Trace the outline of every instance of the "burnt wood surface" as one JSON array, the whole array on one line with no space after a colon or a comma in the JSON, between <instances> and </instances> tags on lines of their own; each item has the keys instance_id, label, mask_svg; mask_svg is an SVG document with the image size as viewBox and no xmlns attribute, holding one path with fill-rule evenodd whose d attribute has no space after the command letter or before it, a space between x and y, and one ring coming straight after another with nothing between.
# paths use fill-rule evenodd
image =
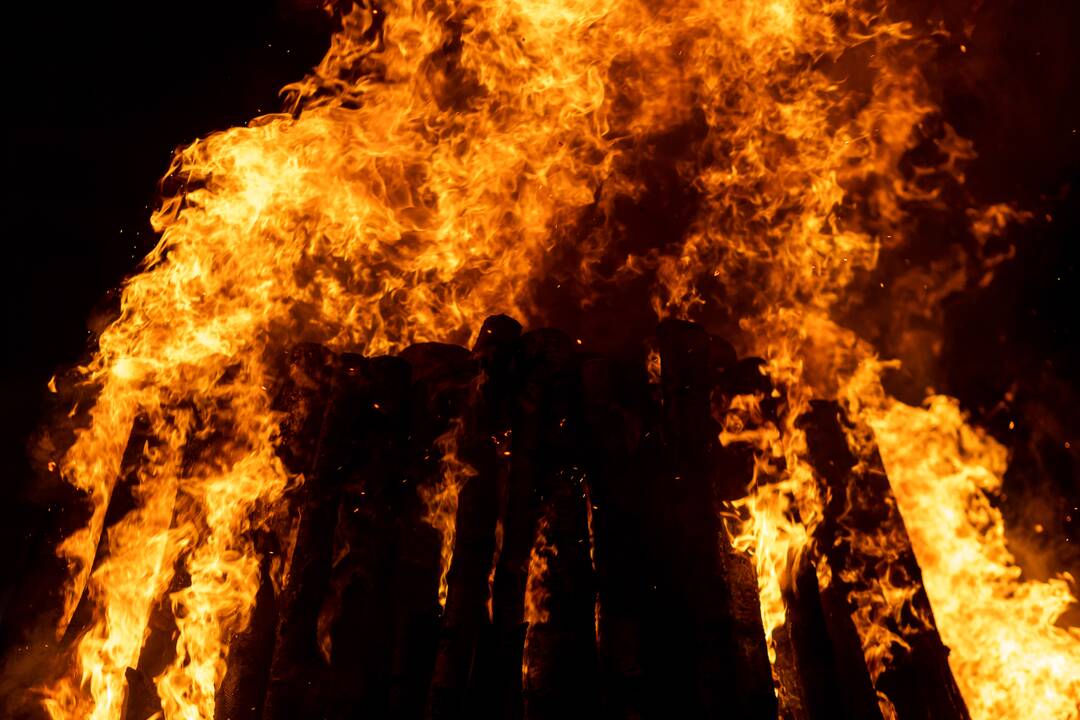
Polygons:
<instances>
[{"instance_id":1,"label":"burnt wood surface","mask_svg":"<svg viewBox=\"0 0 1080 720\"><path fill-rule=\"evenodd\" d=\"M490 597L489 583L496 551L501 491L508 467L512 386L517 344L521 334L521 325L506 316L494 316L483 324L473 351L477 375L471 380L466 402L468 413L462 425L460 455L476 472L459 491L454 549L447 577L447 595L429 701L429 714L435 718L484 717L496 716L494 634L488 609Z\"/></svg>"},{"instance_id":2,"label":"burnt wood surface","mask_svg":"<svg viewBox=\"0 0 1080 720\"><path fill-rule=\"evenodd\" d=\"M852 602L853 593L873 595L882 584L889 583L911 593L901 613L886 613L879 621L899 640L890 643L891 658L873 686L893 703L899 720L966 720L970 717L948 664L949 649L941 642L919 568L876 445L861 458L854 455L848 440L849 421L837 403L829 401L814 401L809 412L799 421L806 432L810 459L825 499L825 517L818 529L818 545L829 567L831 580L821 593L826 616L839 624L844 613L853 618L858 609ZM842 538L854 532L879 541L852 544ZM887 599L875 597L883 606Z\"/></svg>"},{"instance_id":3,"label":"burnt wood surface","mask_svg":"<svg viewBox=\"0 0 1080 720\"><path fill-rule=\"evenodd\" d=\"M770 665L753 559L734 548L721 519L748 490L756 468L750 443L721 441L721 430L736 397L754 396L764 423L777 423L784 395L774 390L758 358L738 358L732 346L692 323L667 319L635 350L618 355L592 354L557 329L524 330L511 318L496 315L483 324L473 348L420 342L394 356L366 357L300 344L281 357L273 407L283 415L278 455L296 481L266 522L243 539L260 555L260 582L248 626L231 638L223 680L217 690L215 720L290 720L303 717L522 720L667 717L808 720L880 720L879 692L895 706L899 720L968 720L877 451L858 462L847 445L844 417L835 403L815 403L801 422L826 508L810 549L791 560L782 584L787 621L774 632L775 662ZM856 630L854 594L871 591L881 559L861 556L844 533L884 530L896 539L894 579L916 587L908 618L889 628L905 640L891 648L893 659L874 681ZM137 667L128 669L124 720L146 720L161 711L153 680L172 659L176 628L167 592L156 604ZM153 440L137 422L106 519L106 527L131 510L143 450ZM443 536L431 515L436 492L449 490L456 496L444 605L439 604ZM90 617L85 598L68 629L70 647ZM446 450L451 447L464 471L448 487ZM183 555L177 561L170 592L187 584ZM650 346L659 353L659 374L645 371ZM213 436L185 453L212 452ZM105 534L97 562L109 554Z\"/></svg>"},{"instance_id":4,"label":"burnt wood surface","mask_svg":"<svg viewBox=\"0 0 1080 720\"><path fill-rule=\"evenodd\" d=\"M660 596L670 631L661 636L664 643L675 642L655 654L658 668L663 666L680 716L717 717L728 715L750 718L776 717L777 709L757 597L756 573L746 559L733 553L721 524L717 499L722 487L740 480L716 475L724 466L720 459L719 426L713 415L712 394L721 372L732 363L734 353L696 324L668 319L659 325L657 335L661 360L662 419L662 447L653 498L654 506L667 510L656 514L664 523L656 537L669 540L657 561L667 592ZM651 709L654 716L662 711L662 695ZM750 478L741 478L744 488Z\"/></svg>"}]
</instances>

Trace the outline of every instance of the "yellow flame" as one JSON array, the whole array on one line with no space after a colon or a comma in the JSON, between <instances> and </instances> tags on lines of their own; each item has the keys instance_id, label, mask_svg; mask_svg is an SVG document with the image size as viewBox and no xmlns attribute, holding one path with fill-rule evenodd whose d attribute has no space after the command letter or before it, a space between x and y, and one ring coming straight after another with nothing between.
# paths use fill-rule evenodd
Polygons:
<instances>
[{"instance_id":1,"label":"yellow flame","mask_svg":"<svg viewBox=\"0 0 1080 720\"><path fill-rule=\"evenodd\" d=\"M351 7L320 66L287 89L288 110L200 139L177 153L164 185L172 190L152 219L161 241L124 288L120 317L99 337L99 351L81 373L96 393L95 408L58 467L92 504L91 521L58 548L73 574L60 632L86 590L94 619L75 644L71 672L42 690L51 717L118 720L124 708L125 669L138 664L151 608L165 593L178 623L175 656L155 681L166 718L212 718L232 636L246 624L260 578L248 532L265 524L291 479L276 454L280 421L268 397L275 353L300 340L366 353L392 352L414 341L466 341L489 313L544 317L532 291L563 248L573 247L579 284L648 275L657 315L695 316L740 331L739 350L764 357L785 411L770 427L748 397L735 406L725 441L753 442L760 451L736 546L754 553L768 634L783 622L782 579L813 533L821 508L795 420L813 396L837 397L875 352L836 320L883 252L907 242L907 208L941 206L941 177L958 182L973 148L948 128L930 140L940 159L906 172L900 160L925 138L920 124L936 111L920 69L933 29L891 20L875 0L694 0L687 2L624 0L395 0ZM976 718L1075 717L1077 638L1051 624L1067 594L1063 583L1021 584L1001 538L1001 521L978 499L1005 462L998 448L934 401L927 410L910 410L885 399L861 404L856 416L877 432L959 682ZM663 160L694 202L688 228L678 240L630 250L615 246L627 229L618 207L646 197L650 160ZM108 556L94 561L130 427L140 413L161 445L142 459L137 508L108 530ZM898 286L933 290L905 296L890 311L907 319L934 315L944 294L968 286L953 264L900 278ZM980 243L1019 215L1006 206L969 209L972 234ZM884 640L873 640L874 616L859 621L868 654ZM882 588L885 612L905 598ZM186 585L168 591L179 563ZM443 522L444 572L452 540ZM452 506L453 481L438 505ZM998 259L979 256L988 274ZM985 519L997 530L970 529Z\"/></svg>"},{"instance_id":2,"label":"yellow flame","mask_svg":"<svg viewBox=\"0 0 1080 720\"><path fill-rule=\"evenodd\" d=\"M551 544L548 537L549 521L547 516L542 516L537 524L534 541L530 554L526 582L524 609L524 620L526 624L526 630L522 655L522 680L527 686L529 665L529 643L536 626L549 621L547 578L549 569L549 558L557 554L557 547Z\"/></svg>"},{"instance_id":3,"label":"yellow flame","mask_svg":"<svg viewBox=\"0 0 1080 720\"><path fill-rule=\"evenodd\" d=\"M459 417L451 421L451 427L436 440L436 445L442 454L441 467L442 472L439 482L428 491L422 493L428 509L426 521L439 531L442 539L440 556L441 564L438 598L440 605L445 607L447 595L447 577L453 554L456 531L456 518L460 491L469 478L476 475L476 469L458 457L458 448L463 436L463 422Z\"/></svg>"},{"instance_id":4,"label":"yellow flame","mask_svg":"<svg viewBox=\"0 0 1080 720\"><path fill-rule=\"evenodd\" d=\"M870 417L920 564L944 642L951 648L950 662L973 718L1080 718L1080 629L1057 627L1056 622L1074 599L1065 576L1044 582L1025 579L1006 545L1001 512L991 504L990 496L1000 488L1007 461L1006 450L984 432L967 425L955 399L932 395L921 409L893 401L871 411Z\"/></svg>"}]
</instances>

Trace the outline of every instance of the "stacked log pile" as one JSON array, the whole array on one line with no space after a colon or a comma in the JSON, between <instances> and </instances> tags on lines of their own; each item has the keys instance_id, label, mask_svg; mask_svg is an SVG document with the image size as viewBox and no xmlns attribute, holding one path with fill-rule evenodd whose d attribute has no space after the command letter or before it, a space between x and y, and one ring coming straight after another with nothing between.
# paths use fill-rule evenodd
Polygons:
<instances>
[{"instance_id":1,"label":"stacked log pile","mask_svg":"<svg viewBox=\"0 0 1080 720\"><path fill-rule=\"evenodd\" d=\"M575 718L784 718L808 720L883 718L878 696L885 693L900 719L967 719L880 458L856 459L847 443L842 412L834 403L817 403L803 421L817 478L827 502L813 550L797 559L784 589L788 620L774 635L775 653L770 663L752 560L734 549L720 519L726 502L743 497L751 481L752 459L748 448L720 444L721 418L731 397L771 391L757 359L739 359L730 345L690 322L664 321L654 339L661 372L650 378L643 348L631 357L590 354L571 338L549 328L525 332L515 320L500 315L487 320L473 349L430 343L411 346L395 357L362 357L305 344L289 351L274 402L286 414L279 453L287 468L305 478L276 521L278 528L252 539L263 555L261 584L248 628L233 639L216 704L216 720L290 720L296 718L570 719ZM896 550L905 583L916 587L911 618L899 618L890 630L903 639L883 673L867 662L857 629L858 598L873 591L881 563L844 533L853 525L872 533L886 526L902 544ZM125 720L148 720L161 710L151 681L156 665L152 630L139 665L129 671ZM439 499L454 532L433 518ZM460 472L448 477L448 452Z\"/></svg>"}]
</instances>

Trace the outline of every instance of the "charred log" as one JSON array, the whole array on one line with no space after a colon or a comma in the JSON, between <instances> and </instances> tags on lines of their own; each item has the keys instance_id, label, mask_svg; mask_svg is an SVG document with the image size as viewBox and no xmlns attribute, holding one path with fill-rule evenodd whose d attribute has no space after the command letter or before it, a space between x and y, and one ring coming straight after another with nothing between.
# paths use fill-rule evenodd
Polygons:
<instances>
[{"instance_id":1,"label":"charred log","mask_svg":"<svg viewBox=\"0 0 1080 720\"><path fill-rule=\"evenodd\" d=\"M248 627L232 640L224 677L216 694L215 720L258 720L263 717L264 700L267 696L282 600L278 595L275 577L280 577L293 548L284 546L298 520L287 510L278 513L273 523L274 531L255 532L254 547L260 552L260 582ZM295 347L283 357L278 381L274 390L273 408L284 415L278 454L287 468L293 473L311 475L315 469L315 462L326 414L328 397L334 380L336 358L323 347L308 344ZM297 505L301 505L311 491L311 486L301 486Z\"/></svg>"},{"instance_id":2,"label":"charred log","mask_svg":"<svg viewBox=\"0 0 1080 720\"><path fill-rule=\"evenodd\" d=\"M495 573L493 601L499 692L503 718L521 717L525 711L521 671L526 633L525 597L531 556L536 542L541 506L564 490L574 475L577 451L575 433L579 421L576 403L578 374L575 344L567 336L552 330L538 330L522 336L517 401L513 410L511 460L504 520L503 542ZM530 717L543 717L559 711L591 705L590 695L596 684L580 685L581 676L593 674L595 651L564 643L549 652L537 653L530 671ZM587 627L593 627L591 603L586 615L570 605L559 610L560 621L573 626L581 616L587 617ZM573 546L574 529L555 533ZM568 563L566 572L581 575L582 564ZM556 628L547 628L541 633L562 632ZM568 547L564 550L573 555L579 548Z\"/></svg>"},{"instance_id":3,"label":"charred log","mask_svg":"<svg viewBox=\"0 0 1080 720\"><path fill-rule=\"evenodd\" d=\"M658 327L659 382L650 382L642 348L628 356L585 355L574 341L554 329L525 332L508 317L487 320L473 349L430 343L411 346L395 357L368 358L299 345L282 362L273 405L283 416L279 455L291 474L304 478L246 539L261 557L260 584L247 626L229 640L225 675L217 691L215 720L268 720L313 716L344 720L353 717L523 719L682 717L774 718L778 713L775 680L786 720L881 720L889 703L901 720L967 720L903 525L876 450L857 457L848 445L846 422L835 403L816 403L802 422L825 508L811 549L795 558L782 587L787 622L774 632L775 663L769 661L752 559L733 548L720 517L761 476L752 449L724 435L738 407L777 425L785 396L774 391L759 359L738 359L730 345L691 323L667 320ZM146 720L161 710L154 681L175 660L177 629L169 597L189 584L183 555L174 561L172 582L153 608L138 665L128 670L124 718ZM866 619L881 581L905 586L912 598L899 613L880 620L893 639L886 662L867 652ZM134 433L105 522L108 527L138 509L141 458L153 444L145 429ZM181 466L202 462L219 438L207 432L189 444ZM71 644L90 617L86 602L69 628ZM173 521L191 499L179 492ZM99 546L99 562L108 555L108 533Z\"/></svg>"},{"instance_id":4,"label":"charred log","mask_svg":"<svg viewBox=\"0 0 1080 720\"><path fill-rule=\"evenodd\" d=\"M458 346L427 343L407 348L400 356L411 365L411 405L404 473L397 485L392 511L397 518L396 535L397 560L390 583L393 597L393 640L388 665L390 674L389 711L392 717L421 717L425 710L439 643L440 613L438 598L441 571L440 553L453 551L453 537L442 537L435 527L454 520L446 504L452 502L465 479L456 472L465 468L454 461L460 450L460 423L477 369L470 352Z\"/></svg>"},{"instance_id":5,"label":"charred log","mask_svg":"<svg viewBox=\"0 0 1080 720\"><path fill-rule=\"evenodd\" d=\"M687 705L681 712L691 715L719 715L732 706L741 718L775 718L777 706L758 605L756 575L748 559L732 551L719 519L717 500L721 483L716 474L722 466L718 424L712 415L711 396L720 373L732 360L731 353L698 325L668 319L658 326L663 400L663 460L656 504L667 507L669 524L660 531L670 544L663 551L672 561L664 584L668 590L665 612L685 623L668 637L684 642L662 649L671 655L664 680ZM683 685L690 678L694 685Z\"/></svg>"},{"instance_id":6,"label":"charred log","mask_svg":"<svg viewBox=\"0 0 1080 720\"><path fill-rule=\"evenodd\" d=\"M128 667L125 673L125 677L127 685L127 694L125 706L121 716L121 720L151 720L156 717L161 717L162 709L155 686L144 672Z\"/></svg>"},{"instance_id":7,"label":"charred log","mask_svg":"<svg viewBox=\"0 0 1080 720\"><path fill-rule=\"evenodd\" d=\"M321 604L315 633L322 661L329 663L323 713L330 718L389 715L395 678L391 659L396 638L395 577L398 568L400 531L405 504L415 491L405 473L411 412L411 368L403 359L382 356L361 362L356 356L344 355L342 360L356 363L349 394L349 408L335 455L334 472L342 493L341 507L329 524L335 535L332 576L329 591Z\"/></svg>"},{"instance_id":8,"label":"charred log","mask_svg":"<svg viewBox=\"0 0 1080 720\"><path fill-rule=\"evenodd\" d=\"M430 693L430 715L435 718L498 717L496 701L497 675L496 649L489 616L490 582L496 550L496 531L500 510L500 484L505 485L509 451L512 386L521 326L506 316L494 316L484 323L472 352L480 373L473 379L466 404L468 413L462 424L460 455L475 473L461 487L455 521L456 531L451 562L447 575L447 592L438 655Z\"/></svg>"},{"instance_id":9,"label":"charred log","mask_svg":"<svg viewBox=\"0 0 1080 720\"><path fill-rule=\"evenodd\" d=\"M650 400L644 362L621 367L605 358L587 358L582 364L582 398L585 420L585 443L589 449L582 460L590 492L599 610L597 629L602 703L605 717L620 718L640 717L643 711L642 626L648 589L647 578L641 570L641 559L646 556L648 542L644 521L646 506L641 458L644 409Z\"/></svg>"},{"instance_id":10,"label":"charred log","mask_svg":"<svg viewBox=\"0 0 1080 720\"><path fill-rule=\"evenodd\" d=\"M272 579L272 560L281 553L274 537L260 532L254 545L261 551L260 580L248 626L230 642L226 673L216 694L215 720L258 720L262 715L263 699L266 695L278 616L276 594Z\"/></svg>"},{"instance_id":11,"label":"charred log","mask_svg":"<svg viewBox=\"0 0 1080 720\"><path fill-rule=\"evenodd\" d=\"M899 586L910 599L896 612L883 613L873 620L891 640L887 645L877 639L877 652L887 651L889 658L875 671L870 668L876 690L888 698L900 720L929 718L966 720L970 717L948 664L948 649L941 641L922 580L922 576L876 446L869 449L860 459L852 452L845 427L848 421L836 402L815 402L801 422L806 431L811 461L826 500L824 521L819 527L818 543L830 571L829 584L821 591L826 618L854 617L861 607L888 606L889 600L881 595L881 586Z\"/></svg>"},{"instance_id":12,"label":"charred log","mask_svg":"<svg viewBox=\"0 0 1080 720\"><path fill-rule=\"evenodd\" d=\"M783 588L787 612L785 624L777 630L778 659L777 672L791 720L879 720L882 716L854 625L832 589L820 589L815 564L809 554L799 557L790 575L791 582Z\"/></svg>"},{"instance_id":13,"label":"charred log","mask_svg":"<svg viewBox=\"0 0 1080 720\"><path fill-rule=\"evenodd\" d=\"M296 538L279 607L279 617L263 717L272 720L297 717L318 701L312 694L323 664L316 641L319 610L329 581L333 535L340 492L340 477L336 475L342 445L348 447L346 426L349 420L350 396L361 394L363 358L338 359L322 349L309 347L298 349L297 360L290 368L297 380L299 401L308 405L301 418L291 459L293 467L306 474L299 504L302 509L296 532Z\"/></svg>"}]
</instances>

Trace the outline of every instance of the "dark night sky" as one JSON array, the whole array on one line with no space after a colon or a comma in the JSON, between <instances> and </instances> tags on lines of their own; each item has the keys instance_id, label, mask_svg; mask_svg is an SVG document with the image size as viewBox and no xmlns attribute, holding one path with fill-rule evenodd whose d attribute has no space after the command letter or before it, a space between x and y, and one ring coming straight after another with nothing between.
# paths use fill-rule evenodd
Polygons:
<instances>
[{"instance_id":1,"label":"dark night sky","mask_svg":"<svg viewBox=\"0 0 1080 720\"><path fill-rule=\"evenodd\" d=\"M41 504L24 500L35 495L27 454L28 439L43 419L47 380L56 371L87 357L93 316L115 301L109 295L155 243L148 219L157 198L158 181L168 166L173 149L206 134L279 109L278 89L316 64L328 45L331 23L321 11L292 0L193 0L183 3L23 3L5 11L4 28L4 245L7 255L3 288L4 340L0 442L4 478L0 482L0 539L14 555L29 554L31 532L41 515ZM10 563L0 563L0 592L5 587Z\"/></svg>"},{"instance_id":2,"label":"dark night sky","mask_svg":"<svg viewBox=\"0 0 1080 720\"><path fill-rule=\"evenodd\" d=\"M28 484L27 437L40 423L46 381L55 370L76 363L86 354L93 308L107 306L109 293L155 243L147 221L173 148L204 134L278 108L277 90L316 63L327 45L330 23L321 12L297 0L190 0L184 3L20 4L5 11L4 150L4 338L2 393L0 523L17 556L36 514L20 500ZM971 188L984 201L1014 200L1054 221L1034 224L1019 234L1019 256L989 289L951 303L946 387L999 434L1008 419L1036 412L1048 426L1019 442L1059 443L1077 428L1078 353L1076 307L1080 307L1075 236L1079 227L1080 105L1074 36L1080 12L1070 0L1043 3L1000 0L966 3L951 1L944 19L956 29L973 16L976 28L967 54L944 57L935 71L944 90L944 112L963 134L974 139L981 156L969 173ZM1058 452L1049 463L1063 485L1076 491L1078 432L1072 453ZM1025 406L994 410L1005 391L1019 377Z\"/></svg>"}]
</instances>

